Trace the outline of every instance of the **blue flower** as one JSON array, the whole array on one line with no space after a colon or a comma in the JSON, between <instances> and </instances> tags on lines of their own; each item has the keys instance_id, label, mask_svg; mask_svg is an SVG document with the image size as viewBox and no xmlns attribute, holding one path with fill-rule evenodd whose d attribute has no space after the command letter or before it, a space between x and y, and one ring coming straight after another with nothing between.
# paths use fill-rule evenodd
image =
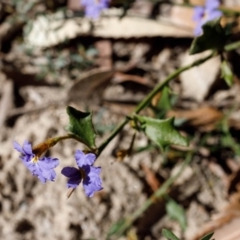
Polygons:
<instances>
[{"instance_id":1,"label":"blue flower","mask_svg":"<svg viewBox=\"0 0 240 240\"><path fill-rule=\"evenodd\" d=\"M59 160L56 158L46 157L40 158L36 155L33 152L32 147L30 143L26 141L24 141L24 143L22 147L16 142L13 143L14 147L17 151L21 153L21 156L19 157L32 174L33 175L38 177L42 183L46 183L47 180L54 181L56 177L56 174L54 170L59 164Z\"/></svg>"},{"instance_id":2,"label":"blue flower","mask_svg":"<svg viewBox=\"0 0 240 240\"><path fill-rule=\"evenodd\" d=\"M67 187L70 188L76 188L80 183L82 180L85 193L88 197L92 197L96 191L99 191L103 189L102 186L102 182L100 177L101 167L93 167L92 165L96 159L96 155L92 153L86 154L79 150L77 150L75 154L76 164L77 162L78 168L79 169L72 167L66 167L62 169L61 173L65 176L69 178L68 180Z\"/></svg>"},{"instance_id":3,"label":"blue flower","mask_svg":"<svg viewBox=\"0 0 240 240\"><path fill-rule=\"evenodd\" d=\"M87 17L94 18L94 19L98 18L102 10L107 9L105 8L109 8L108 7L110 0L81 0L81 5L85 7L85 14Z\"/></svg>"},{"instance_id":4,"label":"blue flower","mask_svg":"<svg viewBox=\"0 0 240 240\"><path fill-rule=\"evenodd\" d=\"M206 0L205 6L196 6L194 9L194 14L193 19L196 23L196 26L194 32L195 36L197 36L201 34L202 32L202 25L206 24L205 23L214 19L222 16L222 12L218 10L218 8L220 4L219 0Z\"/></svg>"}]
</instances>

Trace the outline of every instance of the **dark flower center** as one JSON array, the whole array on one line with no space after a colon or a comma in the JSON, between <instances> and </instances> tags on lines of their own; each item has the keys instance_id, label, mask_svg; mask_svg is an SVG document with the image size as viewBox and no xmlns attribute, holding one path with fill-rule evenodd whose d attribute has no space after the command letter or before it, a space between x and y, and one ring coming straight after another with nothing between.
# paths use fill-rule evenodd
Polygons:
<instances>
[{"instance_id":1,"label":"dark flower center","mask_svg":"<svg viewBox=\"0 0 240 240\"><path fill-rule=\"evenodd\" d=\"M86 177L86 173L83 168L79 168L79 171L82 179L85 179Z\"/></svg>"}]
</instances>

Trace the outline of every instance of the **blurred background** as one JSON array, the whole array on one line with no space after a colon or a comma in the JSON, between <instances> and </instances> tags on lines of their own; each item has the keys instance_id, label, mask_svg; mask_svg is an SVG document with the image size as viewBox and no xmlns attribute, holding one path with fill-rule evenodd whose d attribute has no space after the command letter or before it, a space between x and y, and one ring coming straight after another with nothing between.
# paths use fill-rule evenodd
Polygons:
<instances>
[{"instance_id":1,"label":"blurred background","mask_svg":"<svg viewBox=\"0 0 240 240\"><path fill-rule=\"evenodd\" d=\"M169 190L167 197L155 201L141 217L137 219L121 239L136 240L164 239L161 233L163 227L170 229L181 239L196 239L213 230L217 240L229 240L240 239L239 225L240 221L240 157L239 137L240 123L240 100L239 87L240 53L239 49L227 53L225 57L230 65L234 76L232 85L228 86L221 75L221 57L217 56L199 66L182 73L152 99L151 106L143 111L145 115L162 119L175 116L175 124L181 134L189 139L190 144L187 148L172 146L163 152L142 134L137 134L131 156L125 156L124 152L131 143L134 131L129 124L104 150L95 165L102 167L103 190L95 194L94 198L87 198L81 186L67 199L66 178L60 174L62 167L75 165L74 152L85 147L73 140L62 141L45 154L60 159L60 167L56 168L57 176L56 181L43 184L26 169L19 159L19 153L13 149L13 140L21 144L27 139L34 145L42 142L48 138L66 134L65 126L69 123L65 108L70 105L82 111L92 111L98 146L111 132L124 117L132 112L137 105L154 87L177 69L207 55L206 52L189 56L189 49L194 36L193 5L203 5L205 1L194 1L112 0L108 8L104 9L97 18L92 19L85 15L85 9L80 0L0 0L0 192L0 238L9 240L48 239L70 240L87 239L105 239L112 225L122 218L133 214L171 176L178 170L181 163L186 157L186 151L194 150L191 163ZM221 2L221 7L230 10L240 11L240 0L226 0ZM239 40L238 15L233 17L236 24L232 39ZM223 16L222 23L227 21Z\"/></svg>"}]
</instances>

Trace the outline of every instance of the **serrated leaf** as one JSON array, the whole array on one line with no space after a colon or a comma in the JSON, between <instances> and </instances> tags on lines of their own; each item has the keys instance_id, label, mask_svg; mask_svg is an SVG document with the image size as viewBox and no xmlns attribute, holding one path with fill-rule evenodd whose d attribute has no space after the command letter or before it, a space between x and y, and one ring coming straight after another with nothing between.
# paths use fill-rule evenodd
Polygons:
<instances>
[{"instance_id":1,"label":"serrated leaf","mask_svg":"<svg viewBox=\"0 0 240 240\"><path fill-rule=\"evenodd\" d=\"M231 87L233 83L233 74L231 69L227 61L223 60L225 61L222 61L221 66L221 77L224 78L225 81L229 87Z\"/></svg>"},{"instance_id":2,"label":"serrated leaf","mask_svg":"<svg viewBox=\"0 0 240 240\"><path fill-rule=\"evenodd\" d=\"M68 106L66 110L67 110L67 114L69 115L69 124L67 128L67 130L77 137L79 140L91 149L95 149L96 148L95 143L95 138L96 136L94 128L92 122L92 113L79 111L72 107Z\"/></svg>"},{"instance_id":3,"label":"serrated leaf","mask_svg":"<svg viewBox=\"0 0 240 240\"><path fill-rule=\"evenodd\" d=\"M174 118L170 118L165 120L161 120L148 117L141 116L139 115L135 115L136 119L140 121L142 129L149 138L163 148L171 144L181 145L183 146L187 146L188 144L187 140L174 128Z\"/></svg>"},{"instance_id":4,"label":"serrated leaf","mask_svg":"<svg viewBox=\"0 0 240 240\"><path fill-rule=\"evenodd\" d=\"M167 202L166 206L166 210L169 217L179 222L180 225L183 230L185 230L187 225L186 217L185 216L185 212L182 206L175 202L175 201L171 199Z\"/></svg>"},{"instance_id":5,"label":"serrated leaf","mask_svg":"<svg viewBox=\"0 0 240 240\"><path fill-rule=\"evenodd\" d=\"M174 235L171 231L166 229L162 229L162 233L164 237L165 237L169 240L181 240L179 238Z\"/></svg>"},{"instance_id":6,"label":"serrated leaf","mask_svg":"<svg viewBox=\"0 0 240 240\"><path fill-rule=\"evenodd\" d=\"M202 238L199 240L210 240L211 238L214 234L214 232L213 232L211 233L210 233L206 235Z\"/></svg>"},{"instance_id":7,"label":"serrated leaf","mask_svg":"<svg viewBox=\"0 0 240 240\"><path fill-rule=\"evenodd\" d=\"M220 23L220 18L211 21L209 21L202 26L203 32L204 33L200 36L195 38L192 43L190 49L190 55L193 54L199 53L209 49L215 49L222 50L226 42L228 34L226 32L222 27Z\"/></svg>"}]
</instances>

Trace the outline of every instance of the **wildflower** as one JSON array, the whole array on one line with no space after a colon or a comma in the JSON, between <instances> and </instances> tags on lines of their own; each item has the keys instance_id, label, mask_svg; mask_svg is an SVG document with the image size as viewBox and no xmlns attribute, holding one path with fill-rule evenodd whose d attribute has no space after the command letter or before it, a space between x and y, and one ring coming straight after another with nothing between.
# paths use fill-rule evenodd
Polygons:
<instances>
[{"instance_id":1,"label":"wildflower","mask_svg":"<svg viewBox=\"0 0 240 240\"><path fill-rule=\"evenodd\" d=\"M107 9L105 8L109 8L108 7L110 0L81 0L81 5L85 7L85 13L87 17L94 18L94 19L98 18L102 10Z\"/></svg>"},{"instance_id":2,"label":"wildflower","mask_svg":"<svg viewBox=\"0 0 240 240\"><path fill-rule=\"evenodd\" d=\"M217 9L218 8L220 4L219 0L206 0L205 6L196 6L194 9L194 14L193 19L196 23L196 28L195 26L194 34L197 36L201 34L202 32L202 25L203 25L207 22L219 17L222 16L222 12Z\"/></svg>"},{"instance_id":3,"label":"wildflower","mask_svg":"<svg viewBox=\"0 0 240 240\"><path fill-rule=\"evenodd\" d=\"M17 142L13 143L14 147L17 151L21 153L21 156L19 157L32 174L33 175L38 177L42 183L45 183L47 180L54 181L56 177L56 172L55 174L54 168L58 166L60 161L56 158L46 157L41 158L33 153L32 147L30 143L26 141L25 140L22 148Z\"/></svg>"},{"instance_id":4,"label":"wildflower","mask_svg":"<svg viewBox=\"0 0 240 240\"><path fill-rule=\"evenodd\" d=\"M102 186L102 182L100 176L101 167L93 167L92 165L96 159L96 155L92 153L86 154L79 150L77 150L75 154L76 164L77 162L78 168L79 169L72 167L66 167L62 169L61 173L65 176L69 178L68 180L67 187L70 188L76 188L80 183L82 179L83 181L83 187L85 191L85 193L88 197L92 197L96 191L99 191L103 189Z\"/></svg>"}]
</instances>

